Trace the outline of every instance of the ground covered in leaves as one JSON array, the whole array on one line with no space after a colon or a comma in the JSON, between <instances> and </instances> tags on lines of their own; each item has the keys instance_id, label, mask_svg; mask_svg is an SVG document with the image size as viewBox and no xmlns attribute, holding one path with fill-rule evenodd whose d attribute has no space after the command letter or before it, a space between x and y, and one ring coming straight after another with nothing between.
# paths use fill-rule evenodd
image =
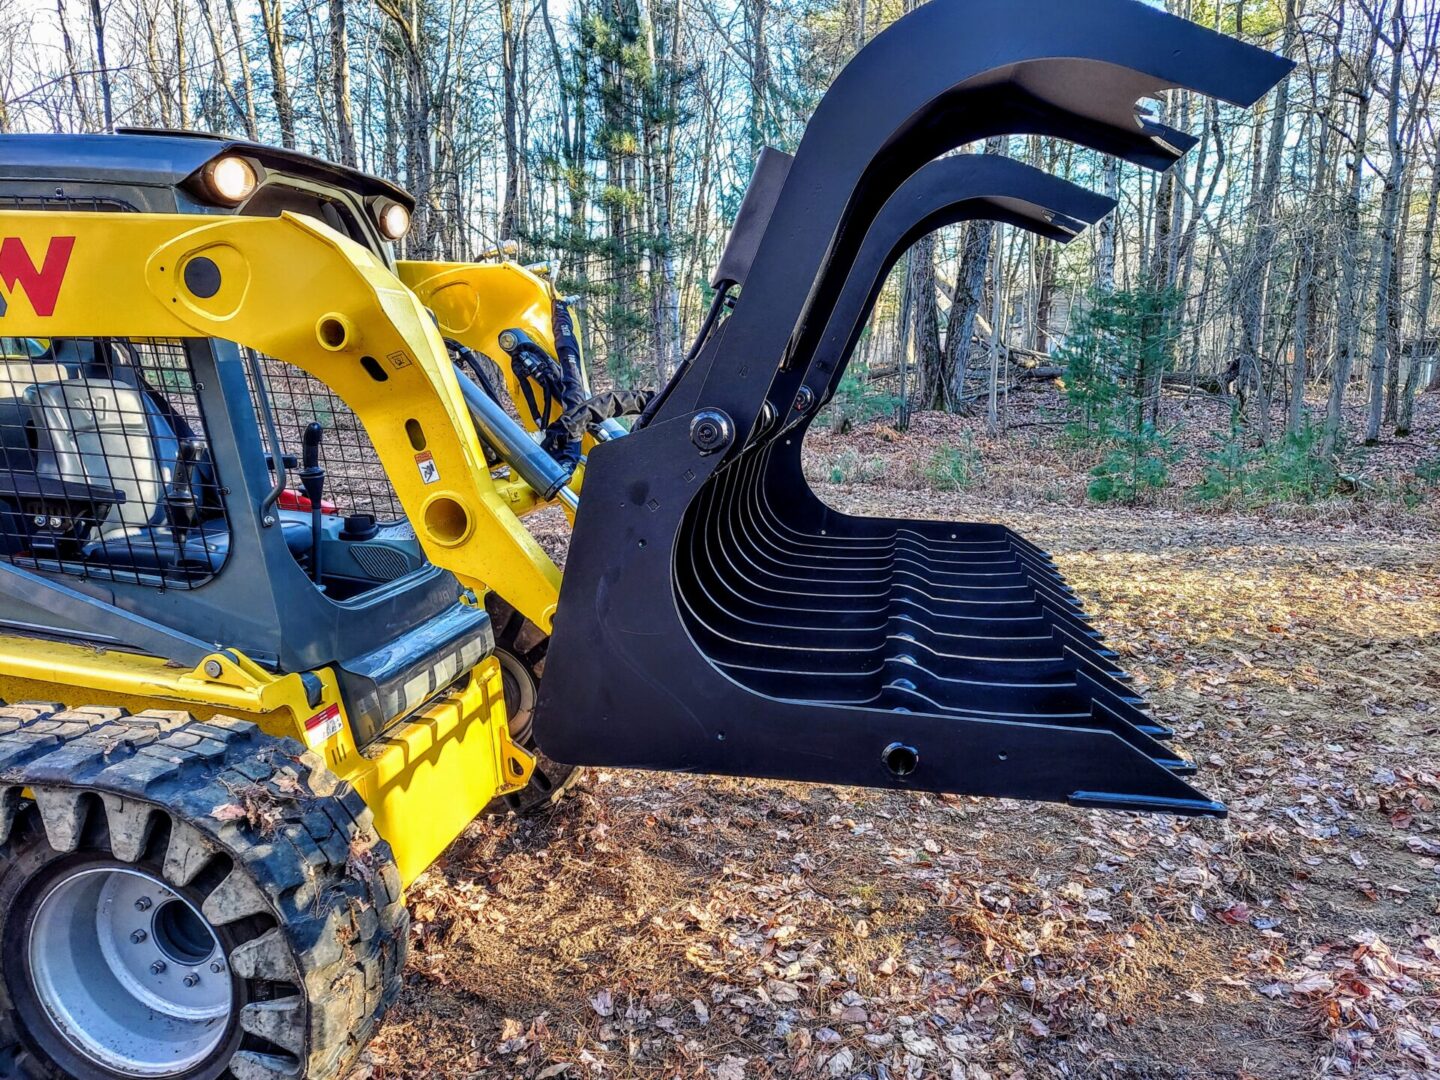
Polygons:
<instances>
[{"instance_id":1,"label":"ground covered in leaves","mask_svg":"<svg viewBox=\"0 0 1440 1080\"><path fill-rule=\"evenodd\" d=\"M1020 499L1018 484L947 493L852 483L825 492L836 503L865 512L941 517L1007 521L1051 550L1185 752L1203 764L1198 786L1229 804L1229 819L1192 821L990 801L637 773L587 771L568 800L538 820L477 823L411 891L413 953L404 996L365 1058L373 1080L406 1077L985 1078L1440 1077L1440 541L1426 512L1205 514L1186 509L1100 509L1070 497ZM1021 453L992 467L997 478L1042 469Z\"/></svg>"}]
</instances>

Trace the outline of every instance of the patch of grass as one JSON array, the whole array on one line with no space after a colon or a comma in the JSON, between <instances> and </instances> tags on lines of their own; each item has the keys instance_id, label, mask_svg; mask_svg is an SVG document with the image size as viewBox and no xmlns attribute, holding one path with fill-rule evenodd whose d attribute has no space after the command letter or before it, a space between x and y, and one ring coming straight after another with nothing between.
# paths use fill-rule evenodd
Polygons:
<instances>
[{"instance_id":1,"label":"patch of grass","mask_svg":"<svg viewBox=\"0 0 1440 1080\"><path fill-rule=\"evenodd\" d=\"M981 471L980 455L969 432L965 432L962 446L945 446L937 451L926 463L923 470L924 479L930 487L943 491L957 491L969 488L979 476Z\"/></svg>"},{"instance_id":2,"label":"patch of grass","mask_svg":"<svg viewBox=\"0 0 1440 1080\"><path fill-rule=\"evenodd\" d=\"M884 476L886 469L884 461L878 456L864 457L852 448L846 448L837 455L830 464L828 472L829 482L836 484L864 484L875 483Z\"/></svg>"},{"instance_id":3,"label":"patch of grass","mask_svg":"<svg viewBox=\"0 0 1440 1080\"><path fill-rule=\"evenodd\" d=\"M1278 503L1310 503L1336 495L1354 495L1360 487L1351 474L1358 463L1355 452L1342 447L1329 454L1324 451L1322 426L1310 423L1261 448L1245 448L1239 422L1233 419L1230 431L1217 450L1205 454L1207 464L1202 481L1191 490L1194 497L1203 502L1247 510Z\"/></svg>"}]
</instances>

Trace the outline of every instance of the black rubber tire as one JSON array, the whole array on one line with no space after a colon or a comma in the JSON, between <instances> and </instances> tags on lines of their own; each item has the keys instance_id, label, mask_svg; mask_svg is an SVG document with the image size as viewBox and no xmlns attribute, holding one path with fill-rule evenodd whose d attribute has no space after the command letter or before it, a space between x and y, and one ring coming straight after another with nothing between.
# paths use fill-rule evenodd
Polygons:
<instances>
[{"instance_id":1,"label":"black rubber tire","mask_svg":"<svg viewBox=\"0 0 1440 1080\"><path fill-rule=\"evenodd\" d=\"M540 751L534 736L531 716L540 680L543 675L550 638L532 622L492 592L487 596L486 606L494 624L496 657L501 663L511 738L536 758L535 770L525 788L492 800L482 812L485 816L502 817L512 813L524 816L540 813L552 806L562 795L575 773L575 767L554 761Z\"/></svg>"},{"instance_id":2,"label":"black rubber tire","mask_svg":"<svg viewBox=\"0 0 1440 1080\"><path fill-rule=\"evenodd\" d=\"M108 706L70 710L50 703L0 707L0 951L0 1076L39 1080L113 1075L72 1050L37 1006L25 962L17 962L16 944L44 876L81 863L145 868L198 907L215 929L228 958L237 993L230 1031L210 1059L176 1077L195 1080L335 1080L352 1066L384 1011L400 991L409 923L395 864L359 794L333 776L318 757L292 740L269 737L249 722L218 718L200 724L184 713L149 712L133 716Z\"/></svg>"}]
</instances>

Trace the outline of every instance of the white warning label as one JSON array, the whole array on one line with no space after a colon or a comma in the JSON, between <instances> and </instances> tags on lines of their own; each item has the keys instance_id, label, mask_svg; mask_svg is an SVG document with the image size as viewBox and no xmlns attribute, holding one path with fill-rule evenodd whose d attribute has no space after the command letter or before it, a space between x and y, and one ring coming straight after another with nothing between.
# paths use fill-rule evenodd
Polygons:
<instances>
[{"instance_id":1,"label":"white warning label","mask_svg":"<svg viewBox=\"0 0 1440 1080\"><path fill-rule=\"evenodd\" d=\"M422 482L428 485L440 481L440 475L431 452L423 451L415 455L415 459Z\"/></svg>"}]
</instances>

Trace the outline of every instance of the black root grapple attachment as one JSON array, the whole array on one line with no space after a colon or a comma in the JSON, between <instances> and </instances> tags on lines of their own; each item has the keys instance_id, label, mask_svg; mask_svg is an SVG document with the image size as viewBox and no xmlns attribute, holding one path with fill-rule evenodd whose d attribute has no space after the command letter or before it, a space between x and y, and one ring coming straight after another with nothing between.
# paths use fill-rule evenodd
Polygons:
<instances>
[{"instance_id":1,"label":"black root grapple attachment","mask_svg":"<svg viewBox=\"0 0 1440 1080\"><path fill-rule=\"evenodd\" d=\"M1118 809L1221 815L1225 809L1182 779L1195 770L1175 753L1047 554L1003 525L854 517L831 510L807 486L799 457L805 429L834 391L890 266L918 236L969 217L1003 221L1064 242L1111 209L1110 201L1004 157L942 154L995 133L1054 135L1153 168L1168 168L1195 140L1138 114L1136 101L1175 86L1249 106L1289 70L1289 62L1130 0L934 0L890 26L855 57L822 101L795 156L763 155L716 278L722 289L741 285L740 298L633 434L599 446L590 455L535 723L545 753L572 762L1012 797Z\"/></svg>"}]
</instances>

